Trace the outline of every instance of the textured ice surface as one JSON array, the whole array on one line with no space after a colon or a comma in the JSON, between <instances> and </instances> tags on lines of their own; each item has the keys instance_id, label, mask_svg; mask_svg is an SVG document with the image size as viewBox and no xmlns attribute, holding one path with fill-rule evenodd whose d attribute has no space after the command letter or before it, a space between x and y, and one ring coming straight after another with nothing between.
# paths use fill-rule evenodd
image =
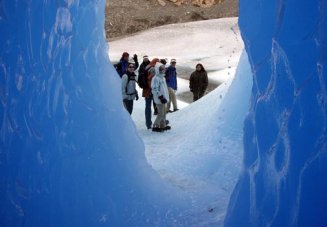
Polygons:
<instances>
[{"instance_id":1,"label":"textured ice surface","mask_svg":"<svg viewBox=\"0 0 327 227\"><path fill-rule=\"evenodd\" d=\"M301 1L272 1L258 0L248 1L242 0L240 4L240 27L254 75L254 83L251 108L245 124L244 144L245 148L244 168L230 203L227 217L225 221L225 226L327 226L327 220L327 109L327 84L326 80L327 52L327 2L323 0Z\"/></svg>"},{"instance_id":2,"label":"textured ice surface","mask_svg":"<svg viewBox=\"0 0 327 227\"><path fill-rule=\"evenodd\" d=\"M174 205L166 193L165 186L147 163L144 154L144 145L137 135L135 127L121 103L120 80L109 62L107 45L104 34L104 11L105 1L74 0L44 1L35 0L27 1L0 0L0 175L0 226L95 226L104 224L108 226L134 226L145 223L171 225L176 215L175 208L180 200L174 197Z\"/></svg>"}]
</instances>

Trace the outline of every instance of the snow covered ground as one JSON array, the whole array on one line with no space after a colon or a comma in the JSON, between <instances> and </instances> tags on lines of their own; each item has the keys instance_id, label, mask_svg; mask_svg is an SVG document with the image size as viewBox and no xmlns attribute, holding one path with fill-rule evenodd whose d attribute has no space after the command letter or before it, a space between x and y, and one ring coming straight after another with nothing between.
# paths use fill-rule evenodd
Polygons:
<instances>
[{"instance_id":1,"label":"snow covered ground","mask_svg":"<svg viewBox=\"0 0 327 227\"><path fill-rule=\"evenodd\" d=\"M124 51L128 51L131 55L135 53L139 56L139 61L142 62L142 56L146 54L151 58L157 57L170 59L173 58L177 59L177 70L180 78L188 79L191 72L195 70L195 65L199 62L203 64L208 73L210 83L216 84L220 84L227 80L231 79L235 73L235 69L239 59L240 54L244 46L240 35L237 22L237 18L221 18L223 19L210 20L180 24L175 24L154 28L136 35L119 40L109 42L109 57L112 62L117 62ZM179 81L179 88L177 94L178 95L189 91L188 86L188 81Z\"/></svg>"},{"instance_id":2,"label":"snow covered ground","mask_svg":"<svg viewBox=\"0 0 327 227\"><path fill-rule=\"evenodd\" d=\"M179 77L179 93L188 92L188 84L187 75L181 75L193 69L198 62L202 63L209 73L210 82L221 84L219 87L195 103L190 104L178 101L179 111L166 115L173 130L162 133L156 133L146 129L144 113L145 104L142 97L135 103L132 117L139 134L145 143L145 151L148 161L163 179L188 194L192 201L193 206L187 218L194 226L212 226L222 225L231 193L235 185L240 170L243 150L242 137L243 121L247 112L252 84L246 54L242 55L236 78L233 80L243 47L237 24L237 18L227 18L221 19L171 25L155 28L124 39L110 42L109 55L113 62L119 59L122 52L127 51L131 54L137 53L140 57L146 54L151 58L155 57L172 59L176 57L178 74L185 79Z\"/></svg>"}]
</instances>

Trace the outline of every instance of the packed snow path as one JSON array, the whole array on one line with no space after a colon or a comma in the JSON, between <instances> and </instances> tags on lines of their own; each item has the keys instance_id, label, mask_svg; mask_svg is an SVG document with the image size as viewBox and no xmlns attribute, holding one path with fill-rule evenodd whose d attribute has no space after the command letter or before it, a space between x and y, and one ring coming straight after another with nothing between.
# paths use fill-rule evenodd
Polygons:
<instances>
[{"instance_id":1,"label":"packed snow path","mask_svg":"<svg viewBox=\"0 0 327 227\"><path fill-rule=\"evenodd\" d=\"M219 87L198 101L190 105L178 100L179 111L167 114L167 118L170 122L172 130L161 133L157 133L146 129L144 113L145 102L143 98L134 103L132 118L145 145L145 151L148 161L163 179L188 194L192 201L193 206L190 210L190 216L185 218L194 217L194 225L206 225L222 223L231 193L235 184L240 169L242 156L242 124L247 106L250 87L249 78L243 77L242 72L238 81L233 83L235 93L227 95L231 100L224 99L233 80L243 46L237 25L237 18L228 18L215 20L165 26L156 28L125 39L110 42L110 59L116 62L123 51L127 51L131 54L135 53L139 54L141 60L142 54L148 54L151 58L155 57L164 58L177 58L177 70L179 75L187 70L192 71L197 63L201 62L209 73L210 82L222 83ZM178 93L188 92L188 80L180 77L178 81ZM235 107L240 108L234 119L226 119L225 113L235 112ZM245 55L244 54L242 70L249 71ZM237 103L240 97L245 97L244 102L240 104ZM234 125L226 125L228 120L234 121Z\"/></svg>"}]
</instances>

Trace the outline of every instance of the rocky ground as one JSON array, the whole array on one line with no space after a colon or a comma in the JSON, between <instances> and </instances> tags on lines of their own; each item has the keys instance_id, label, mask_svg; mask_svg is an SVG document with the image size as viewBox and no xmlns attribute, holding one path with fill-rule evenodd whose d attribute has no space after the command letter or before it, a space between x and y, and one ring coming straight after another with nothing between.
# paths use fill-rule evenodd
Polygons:
<instances>
[{"instance_id":1,"label":"rocky ground","mask_svg":"<svg viewBox=\"0 0 327 227\"><path fill-rule=\"evenodd\" d=\"M238 0L107 0L106 11L106 21L105 26L107 39L112 40L150 28L168 24L220 18L225 17L233 17L238 16Z\"/></svg>"}]
</instances>

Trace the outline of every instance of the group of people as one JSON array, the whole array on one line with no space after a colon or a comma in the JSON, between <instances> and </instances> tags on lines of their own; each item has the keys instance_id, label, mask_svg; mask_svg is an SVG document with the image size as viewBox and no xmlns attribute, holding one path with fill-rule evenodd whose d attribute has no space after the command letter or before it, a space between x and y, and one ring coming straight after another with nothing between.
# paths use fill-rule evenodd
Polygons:
<instances>
[{"instance_id":1,"label":"group of people","mask_svg":"<svg viewBox=\"0 0 327 227\"><path fill-rule=\"evenodd\" d=\"M135 53L132 59L130 58L128 53L124 52L119 62L114 65L121 78L122 84L122 93L124 106L129 113L132 114L133 108L133 101L139 99L139 95L135 85L138 84L142 90L142 96L145 100L145 113L146 127L155 132L161 132L172 129L166 117L167 113L178 111L176 95L177 87L177 82L176 59L171 59L169 66L166 68L167 59L152 58L151 62L147 55L143 56L143 61L139 66L138 57ZM203 65L199 63L196 66L196 70L190 75L189 86L190 90L193 94L193 101L197 100L203 96L208 86L208 77ZM157 117L152 125L152 112L151 108L152 104L154 108L154 113ZM138 68L138 76L134 73ZM173 110L170 109L172 105Z\"/></svg>"}]
</instances>

